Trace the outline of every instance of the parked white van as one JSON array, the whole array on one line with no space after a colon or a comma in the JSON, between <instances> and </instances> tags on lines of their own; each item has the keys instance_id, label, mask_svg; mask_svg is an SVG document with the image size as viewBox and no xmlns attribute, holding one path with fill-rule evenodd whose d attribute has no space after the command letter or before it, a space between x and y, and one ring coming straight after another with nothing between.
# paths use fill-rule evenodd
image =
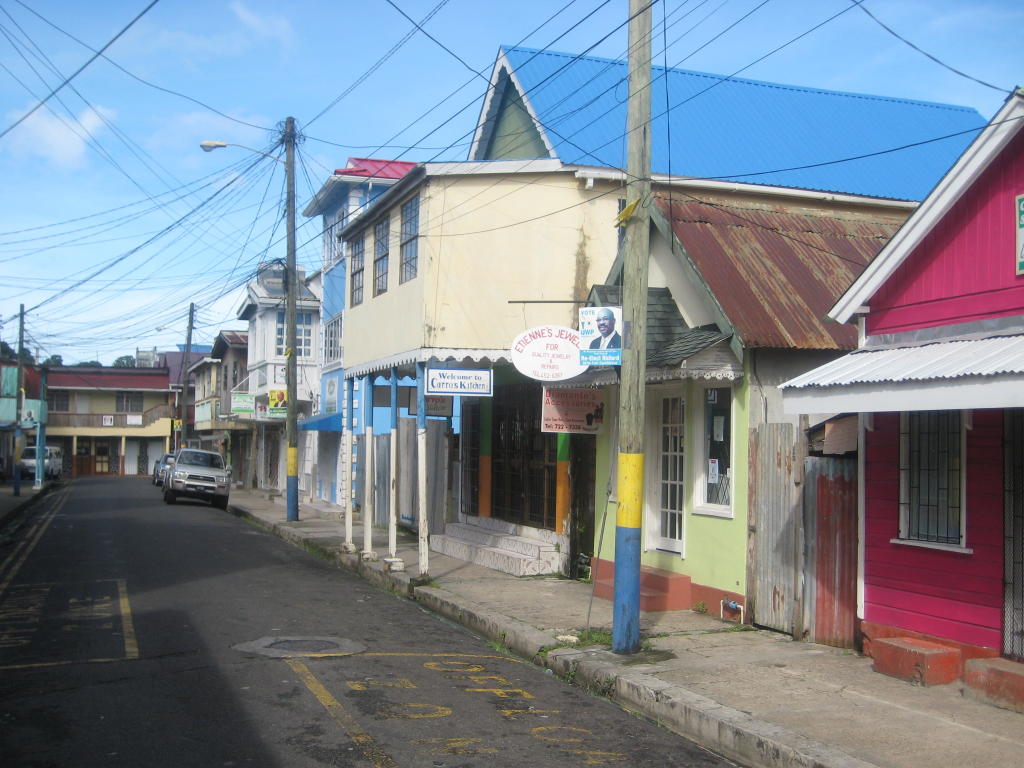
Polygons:
<instances>
[{"instance_id":1,"label":"parked white van","mask_svg":"<svg viewBox=\"0 0 1024 768\"><path fill-rule=\"evenodd\" d=\"M58 446L45 446L44 468L45 467L45 478L56 478L61 475L63 463L63 455L62 448ZM34 478L37 463L36 458L36 445L27 445L22 453L21 462L22 478Z\"/></svg>"}]
</instances>

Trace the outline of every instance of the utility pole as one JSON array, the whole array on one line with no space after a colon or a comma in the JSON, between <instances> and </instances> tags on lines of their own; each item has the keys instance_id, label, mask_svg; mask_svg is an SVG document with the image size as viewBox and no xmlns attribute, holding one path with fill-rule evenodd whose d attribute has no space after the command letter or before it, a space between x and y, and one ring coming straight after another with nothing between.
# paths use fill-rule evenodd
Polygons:
<instances>
[{"instance_id":1,"label":"utility pole","mask_svg":"<svg viewBox=\"0 0 1024 768\"><path fill-rule=\"evenodd\" d=\"M296 134L294 117L287 117L282 138L286 152L286 242L287 246L286 281L286 396L287 415L286 424L287 452L287 477L286 496L288 521L299 520L298 505L297 399L297 374L296 323L297 284L295 224L295 186L294 175Z\"/></svg>"},{"instance_id":2,"label":"utility pole","mask_svg":"<svg viewBox=\"0 0 1024 768\"><path fill-rule=\"evenodd\" d=\"M623 265L623 316L625 328L620 379L617 519L616 526L612 648L615 653L630 654L639 651L640 538L644 493L644 440L647 294L649 247L650 155L650 123L651 27L650 4L645 0L630 0L627 123L627 175L626 210L633 211L626 220Z\"/></svg>"},{"instance_id":3,"label":"utility pole","mask_svg":"<svg viewBox=\"0 0 1024 768\"><path fill-rule=\"evenodd\" d=\"M22 415L24 404L24 317L25 313L24 304L20 304L19 313L19 330L17 354L16 406L15 421L15 445L13 475L13 496L20 496L21 486L21 454L24 449L25 440L21 429Z\"/></svg>"},{"instance_id":4,"label":"utility pole","mask_svg":"<svg viewBox=\"0 0 1024 768\"><path fill-rule=\"evenodd\" d=\"M195 307L194 303L190 303L187 329L186 344L181 378L182 390L182 400L180 436L181 448L187 447L189 398L189 385L190 377L189 370L191 362L192 335L194 324L194 315Z\"/></svg>"}]
</instances>

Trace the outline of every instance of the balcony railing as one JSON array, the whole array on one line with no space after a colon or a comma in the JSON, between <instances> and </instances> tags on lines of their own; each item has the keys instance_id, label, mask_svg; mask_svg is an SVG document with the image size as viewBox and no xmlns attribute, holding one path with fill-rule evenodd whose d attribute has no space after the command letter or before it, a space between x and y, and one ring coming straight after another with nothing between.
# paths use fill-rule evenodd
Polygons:
<instances>
[{"instance_id":1,"label":"balcony railing","mask_svg":"<svg viewBox=\"0 0 1024 768\"><path fill-rule=\"evenodd\" d=\"M128 414L124 413L104 414L49 413L48 426L53 427L121 428L147 427L161 418L175 418L175 408L169 404L162 404L149 409L141 414ZM141 416L141 424L128 424L129 418L136 419Z\"/></svg>"}]
</instances>

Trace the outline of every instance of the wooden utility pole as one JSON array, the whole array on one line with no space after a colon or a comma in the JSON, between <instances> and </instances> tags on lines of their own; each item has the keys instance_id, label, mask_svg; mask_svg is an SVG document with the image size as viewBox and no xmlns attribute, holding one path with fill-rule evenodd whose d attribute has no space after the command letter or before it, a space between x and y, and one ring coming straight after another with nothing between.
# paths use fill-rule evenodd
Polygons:
<instances>
[{"instance_id":1,"label":"wooden utility pole","mask_svg":"<svg viewBox=\"0 0 1024 768\"><path fill-rule=\"evenodd\" d=\"M182 402L180 436L180 448L187 447L188 429L188 415L190 404L189 391L192 341L195 307L194 303L190 303L186 340L181 380L182 392Z\"/></svg>"},{"instance_id":2,"label":"wooden utility pole","mask_svg":"<svg viewBox=\"0 0 1024 768\"><path fill-rule=\"evenodd\" d=\"M623 262L623 316L625 328L620 381L618 473L618 500L616 534L612 651L624 654L637 652L640 648L639 615L641 529L644 494L644 442L647 292L649 247L650 159L650 124L651 26L650 5L647 0L630 0L627 125L627 176L625 236Z\"/></svg>"},{"instance_id":3,"label":"wooden utility pole","mask_svg":"<svg viewBox=\"0 0 1024 768\"><path fill-rule=\"evenodd\" d=\"M299 520L298 507L297 399L297 379L296 318L297 290L295 215L295 183L294 176L296 131L294 117L287 117L282 138L286 153L286 347L286 405L287 475L286 484L287 521Z\"/></svg>"}]
</instances>

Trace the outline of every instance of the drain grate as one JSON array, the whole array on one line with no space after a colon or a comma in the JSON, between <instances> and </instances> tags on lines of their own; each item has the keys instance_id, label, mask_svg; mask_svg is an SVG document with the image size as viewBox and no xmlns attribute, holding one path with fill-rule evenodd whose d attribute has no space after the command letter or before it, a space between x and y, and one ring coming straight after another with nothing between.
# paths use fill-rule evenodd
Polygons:
<instances>
[{"instance_id":1,"label":"drain grate","mask_svg":"<svg viewBox=\"0 0 1024 768\"><path fill-rule=\"evenodd\" d=\"M342 656L360 653L366 650L366 645L344 638L328 636L271 636L233 646L234 650L277 658L284 658L307 655L322 655Z\"/></svg>"}]
</instances>

